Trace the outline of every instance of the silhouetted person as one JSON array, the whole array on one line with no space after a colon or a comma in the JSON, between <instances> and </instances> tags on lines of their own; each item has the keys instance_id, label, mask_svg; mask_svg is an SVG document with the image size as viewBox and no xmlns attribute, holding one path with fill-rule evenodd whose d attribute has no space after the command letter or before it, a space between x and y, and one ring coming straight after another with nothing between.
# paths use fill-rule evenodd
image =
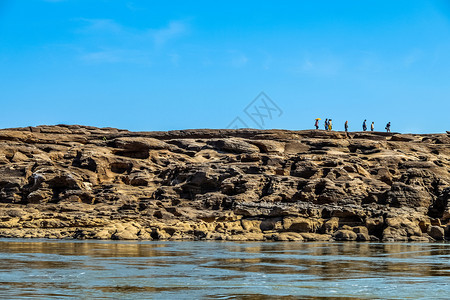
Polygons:
<instances>
[{"instance_id":1,"label":"silhouetted person","mask_svg":"<svg viewBox=\"0 0 450 300\"><path fill-rule=\"evenodd\" d=\"M316 119L315 125L316 131L319 127L319 119Z\"/></svg>"},{"instance_id":2,"label":"silhouetted person","mask_svg":"<svg viewBox=\"0 0 450 300\"><path fill-rule=\"evenodd\" d=\"M325 122L325 130L328 130L328 119L326 119Z\"/></svg>"},{"instance_id":3,"label":"silhouetted person","mask_svg":"<svg viewBox=\"0 0 450 300\"><path fill-rule=\"evenodd\" d=\"M365 119L362 126L363 127L363 131L366 131L367 129L366 119Z\"/></svg>"},{"instance_id":4,"label":"silhouetted person","mask_svg":"<svg viewBox=\"0 0 450 300\"><path fill-rule=\"evenodd\" d=\"M390 129L391 125L390 122L388 122L385 128L389 134L391 132Z\"/></svg>"},{"instance_id":5,"label":"silhouetted person","mask_svg":"<svg viewBox=\"0 0 450 300\"><path fill-rule=\"evenodd\" d=\"M345 126L345 132L348 132L348 121L345 121L344 128Z\"/></svg>"}]
</instances>

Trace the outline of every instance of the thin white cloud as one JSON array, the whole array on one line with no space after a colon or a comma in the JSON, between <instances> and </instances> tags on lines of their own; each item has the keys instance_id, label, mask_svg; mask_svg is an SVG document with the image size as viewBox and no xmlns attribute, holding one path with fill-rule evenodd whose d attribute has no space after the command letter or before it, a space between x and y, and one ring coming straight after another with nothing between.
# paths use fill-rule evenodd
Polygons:
<instances>
[{"instance_id":1,"label":"thin white cloud","mask_svg":"<svg viewBox=\"0 0 450 300\"><path fill-rule=\"evenodd\" d=\"M404 57L403 62L404 66L408 67L419 61L422 55L422 51L418 49L416 49L412 51Z\"/></svg>"},{"instance_id":2,"label":"thin white cloud","mask_svg":"<svg viewBox=\"0 0 450 300\"><path fill-rule=\"evenodd\" d=\"M354 62L354 66L355 70L359 72L370 73L379 72L385 70L389 64L388 65L381 59L380 55L373 51L361 51L356 54L352 60Z\"/></svg>"},{"instance_id":3,"label":"thin white cloud","mask_svg":"<svg viewBox=\"0 0 450 300\"><path fill-rule=\"evenodd\" d=\"M311 58L310 55L305 55L297 71L301 73L305 73L320 76L332 76L338 74L341 70L343 66L342 60L335 56L331 55L318 55Z\"/></svg>"},{"instance_id":4,"label":"thin white cloud","mask_svg":"<svg viewBox=\"0 0 450 300\"><path fill-rule=\"evenodd\" d=\"M146 53L142 51L135 50L129 49L105 49L97 51L85 52L81 53L80 59L86 62L91 63L137 63L142 64L151 65L151 57Z\"/></svg>"},{"instance_id":5,"label":"thin white cloud","mask_svg":"<svg viewBox=\"0 0 450 300\"><path fill-rule=\"evenodd\" d=\"M187 28L186 24L180 21L171 21L168 25L168 26L163 28L157 29L156 30L150 29L148 32L153 38L157 46L161 46L168 42L170 40L178 37L187 32Z\"/></svg>"},{"instance_id":6,"label":"thin white cloud","mask_svg":"<svg viewBox=\"0 0 450 300\"><path fill-rule=\"evenodd\" d=\"M159 47L171 40L181 36L189 31L186 22L177 20L169 22L167 26L159 28L153 28L139 29L126 27L111 19L92 19L80 18L79 20L86 24L77 30L78 34L92 35L100 35L115 34L117 39L126 39L130 42L140 42L144 40L153 41L155 45Z\"/></svg>"},{"instance_id":7,"label":"thin white cloud","mask_svg":"<svg viewBox=\"0 0 450 300\"><path fill-rule=\"evenodd\" d=\"M248 57L242 53L241 53L237 51L230 51L231 55L232 53L231 61L231 65L234 67L238 68L242 67L246 65L248 61Z\"/></svg>"},{"instance_id":8,"label":"thin white cloud","mask_svg":"<svg viewBox=\"0 0 450 300\"><path fill-rule=\"evenodd\" d=\"M121 61L122 57L113 51L95 51L97 52L93 52L82 54L81 59L86 61L93 62L109 62L109 63Z\"/></svg>"},{"instance_id":9,"label":"thin white cloud","mask_svg":"<svg viewBox=\"0 0 450 300\"><path fill-rule=\"evenodd\" d=\"M175 67L179 66L180 58L181 58L179 54L177 53L171 53L173 54L169 54L170 62L171 60L172 65L177 66Z\"/></svg>"},{"instance_id":10,"label":"thin white cloud","mask_svg":"<svg viewBox=\"0 0 450 300\"><path fill-rule=\"evenodd\" d=\"M302 66L302 70L305 71L310 71L314 70L315 65L313 63L309 58L305 58Z\"/></svg>"},{"instance_id":11,"label":"thin white cloud","mask_svg":"<svg viewBox=\"0 0 450 300\"><path fill-rule=\"evenodd\" d=\"M111 19L91 19L81 18L76 21L80 21L84 24L75 31L79 35L80 43L84 45L85 50L81 57L84 61L112 63L117 62L139 62L143 59L146 63L152 54L155 54L155 50L159 50L164 47L170 42L182 36L188 32L188 26L186 22L177 20L171 21L165 26L160 28L149 28L139 29L125 26ZM172 57L172 63L177 64L179 57Z\"/></svg>"},{"instance_id":12,"label":"thin white cloud","mask_svg":"<svg viewBox=\"0 0 450 300\"><path fill-rule=\"evenodd\" d=\"M91 34L106 33L104 32L110 33L114 33L116 34L121 33L123 34L128 32L123 26L113 20L109 19L92 19L80 18L76 19L85 23L82 27L77 30L78 33Z\"/></svg>"},{"instance_id":13,"label":"thin white cloud","mask_svg":"<svg viewBox=\"0 0 450 300\"><path fill-rule=\"evenodd\" d=\"M133 1L127 1L125 4L126 8L130 10L131 11L135 12L136 11L144 10L144 8L138 5Z\"/></svg>"},{"instance_id":14,"label":"thin white cloud","mask_svg":"<svg viewBox=\"0 0 450 300\"><path fill-rule=\"evenodd\" d=\"M273 60L271 55L266 54L265 58L264 59L262 64L262 68L265 70L269 70L271 67Z\"/></svg>"}]
</instances>

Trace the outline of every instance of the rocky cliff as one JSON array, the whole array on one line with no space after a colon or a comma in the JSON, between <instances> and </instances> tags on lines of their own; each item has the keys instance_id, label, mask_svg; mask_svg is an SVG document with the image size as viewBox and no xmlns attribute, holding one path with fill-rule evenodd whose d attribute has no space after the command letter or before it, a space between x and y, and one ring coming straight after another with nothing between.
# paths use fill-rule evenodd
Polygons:
<instances>
[{"instance_id":1,"label":"rocky cliff","mask_svg":"<svg viewBox=\"0 0 450 300\"><path fill-rule=\"evenodd\" d=\"M318 130L297 131L277 130L189 130L162 132L132 132L118 129L60 125L31 127L0 130L0 237L84 238L89 239L150 239L283 240L350 240L417 241L440 240L450 236L450 136L446 134L411 135L368 132L343 133Z\"/></svg>"}]
</instances>

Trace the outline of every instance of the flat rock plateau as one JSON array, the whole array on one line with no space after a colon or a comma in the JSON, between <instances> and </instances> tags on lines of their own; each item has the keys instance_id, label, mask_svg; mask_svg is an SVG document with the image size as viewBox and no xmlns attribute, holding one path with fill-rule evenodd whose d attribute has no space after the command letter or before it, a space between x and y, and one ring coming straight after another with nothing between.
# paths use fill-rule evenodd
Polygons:
<instances>
[{"instance_id":1,"label":"flat rock plateau","mask_svg":"<svg viewBox=\"0 0 450 300\"><path fill-rule=\"evenodd\" d=\"M28 238L144 240L316 241L320 240L355 241L428 241L450 239L450 134L402 134L378 132L343 132L316 130L295 131L242 129L238 130L184 130L164 132L134 132L116 129L73 125L59 125L6 129L0 130L0 237Z\"/></svg>"}]
</instances>

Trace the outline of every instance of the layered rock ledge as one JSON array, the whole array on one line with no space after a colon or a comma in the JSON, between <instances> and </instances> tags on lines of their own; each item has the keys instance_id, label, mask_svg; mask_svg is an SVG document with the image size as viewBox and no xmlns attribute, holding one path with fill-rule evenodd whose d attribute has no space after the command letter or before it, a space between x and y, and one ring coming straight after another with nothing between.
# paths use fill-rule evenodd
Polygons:
<instances>
[{"instance_id":1,"label":"layered rock ledge","mask_svg":"<svg viewBox=\"0 0 450 300\"><path fill-rule=\"evenodd\" d=\"M273 240L277 241L332 240L432 241L450 238L450 134L390 134L378 132L361 132L349 133L314 130L295 131L279 130L186 130L163 132L132 132L125 130L72 125L57 125L20 128L0 130L0 237L150 240Z\"/></svg>"}]
</instances>

